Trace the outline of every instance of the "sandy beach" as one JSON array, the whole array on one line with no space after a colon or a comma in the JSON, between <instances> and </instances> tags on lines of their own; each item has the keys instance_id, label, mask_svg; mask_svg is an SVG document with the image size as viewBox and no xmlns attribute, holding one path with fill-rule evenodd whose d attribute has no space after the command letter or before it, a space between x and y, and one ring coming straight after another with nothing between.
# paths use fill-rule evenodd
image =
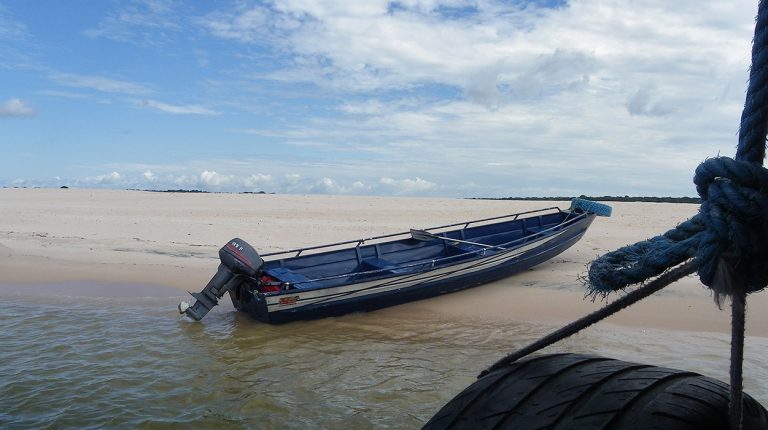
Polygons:
<instances>
[{"instance_id":1,"label":"sandy beach","mask_svg":"<svg viewBox=\"0 0 768 430\"><path fill-rule=\"evenodd\" d=\"M455 199L243 194L164 193L131 191L65 189L0 189L0 284L19 284L18 288L35 289L42 285L82 281L114 284L116 288L144 288L148 285L173 287L184 290L200 290L216 270L218 249L233 237L242 237L262 252L364 237L551 206L567 207L569 203L465 200ZM613 217L597 219L580 243L549 262L511 278L479 288L401 306L403 312L430 312L458 318L484 319L494 323L513 320L551 324L562 324L596 309L603 304L584 299L584 291L577 277L586 271L587 263L602 253L662 233L695 214L699 206L687 204L613 203ZM730 312L716 308L709 291L691 276L606 321L610 324L670 330L705 332L728 332ZM759 311L768 305L766 293L757 293L748 298L748 335L768 337L768 315Z\"/></svg>"}]
</instances>

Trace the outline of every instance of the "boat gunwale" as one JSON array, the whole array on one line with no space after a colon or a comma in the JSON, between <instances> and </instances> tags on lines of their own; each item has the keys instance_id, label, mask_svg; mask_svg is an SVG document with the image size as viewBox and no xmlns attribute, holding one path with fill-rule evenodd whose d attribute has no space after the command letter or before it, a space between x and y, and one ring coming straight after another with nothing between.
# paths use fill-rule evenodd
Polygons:
<instances>
[{"instance_id":1,"label":"boat gunwale","mask_svg":"<svg viewBox=\"0 0 768 430\"><path fill-rule=\"evenodd\" d=\"M490 250L492 254L488 254L489 248L472 250L462 253L429 260L418 261L397 266L398 269L403 269L424 266L430 262L430 267L423 270L415 270L409 273L392 273L390 268L376 269L364 271L357 271L317 278L308 279L297 284L348 278L363 275L375 275L379 273L384 276L376 277L366 280L360 283L398 277L405 275L417 275L421 273L425 273L438 268L450 266L450 264L444 264L452 260L458 260L455 264L463 263L482 258L503 256L528 243L542 239L558 230L562 230L570 224L574 224L590 214L584 213L578 213L572 218L566 217L556 225L493 247L505 248L499 251ZM473 223L505 218L556 209L552 214L561 213L573 214L573 212L553 207L533 211L453 224L444 226L434 227L424 230L433 230L467 224L464 228ZM257 294L267 297L289 294L294 294L298 291L311 291L332 288L336 286L315 286L296 289L289 289L272 292L258 292ZM409 232L386 235L394 236L411 233ZM475 254L475 256L466 259L467 254ZM462 230L457 229L443 232L447 233ZM449 241L453 238L447 237L443 239ZM514 221L519 218L515 218L509 221ZM349 241L348 244L356 241Z\"/></svg>"},{"instance_id":2,"label":"boat gunwale","mask_svg":"<svg viewBox=\"0 0 768 430\"><path fill-rule=\"evenodd\" d=\"M292 258L299 257L304 251L308 251L339 246L353 244L357 244L352 248L358 247L370 241L393 238L399 236L408 236L412 233L408 230L403 232L393 233L365 238L344 241L327 244L298 248L261 254L261 257L270 257L285 254L296 254L292 256L282 258ZM504 215L461 222L426 228L421 230L428 231L438 230L463 225L462 229L468 228L472 224L490 221L500 220L506 218L513 218L509 221L515 221L522 215L528 215L543 212L552 211L552 214L558 213L571 212L568 210L564 210L556 206Z\"/></svg>"},{"instance_id":3,"label":"boat gunwale","mask_svg":"<svg viewBox=\"0 0 768 430\"><path fill-rule=\"evenodd\" d=\"M459 268L447 273L441 273L437 275L429 275L434 272L448 269L455 266L450 265L435 267L419 272L395 275L338 286L308 288L296 290L285 290L277 292L261 293L253 290L249 291L257 301L263 304L268 315L298 312L301 313L305 309L325 303L336 303L340 298L348 296L352 297L364 292L364 296L354 297L354 301L377 295L390 293L395 290L410 290L424 283L434 282L438 278L448 279L459 272L463 272L469 269L475 271L488 271L491 267L479 268L490 265L496 267L500 264L506 264L512 260L534 258L542 252L530 253L560 236L569 232L576 225L586 221L590 221L591 214L584 214L566 221L570 225L558 231L539 237L510 250L519 251L522 247L529 246L534 247L520 253L498 252L493 254L479 257L460 262L456 266L471 266ZM276 301L280 296L296 296L297 302L283 309L271 310L275 306L286 306ZM305 297L304 293L315 293L343 288L326 295ZM391 290L370 294L366 293L382 288ZM581 237L586 230L586 226L583 231L574 237ZM428 279L418 279L426 275L432 277ZM348 289L355 286L359 288Z\"/></svg>"}]
</instances>

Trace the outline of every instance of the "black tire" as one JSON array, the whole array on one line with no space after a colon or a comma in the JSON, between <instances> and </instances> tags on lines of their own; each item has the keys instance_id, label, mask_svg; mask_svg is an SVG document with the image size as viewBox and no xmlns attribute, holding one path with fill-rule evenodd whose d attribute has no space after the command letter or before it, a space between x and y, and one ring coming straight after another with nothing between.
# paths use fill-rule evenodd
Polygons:
<instances>
[{"instance_id":1,"label":"black tire","mask_svg":"<svg viewBox=\"0 0 768 430\"><path fill-rule=\"evenodd\" d=\"M423 428L428 430L443 429L604 429L629 430L650 429L677 430L728 429L728 385L716 380L689 372L621 361L607 358L576 354L553 354L528 358L494 371L477 380L445 405ZM743 430L768 429L768 411L750 396L744 395Z\"/></svg>"},{"instance_id":2,"label":"black tire","mask_svg":"<svg viewBox=\"0 0 768 430\"><path fill-rule=\"evenodd\" d=\"M574 198L571 202L570 210L580 210L584 212L597 214L597 216L610 217L612 212L611 206L604 204L580 198Z\"/></svg>"}]
</instances>

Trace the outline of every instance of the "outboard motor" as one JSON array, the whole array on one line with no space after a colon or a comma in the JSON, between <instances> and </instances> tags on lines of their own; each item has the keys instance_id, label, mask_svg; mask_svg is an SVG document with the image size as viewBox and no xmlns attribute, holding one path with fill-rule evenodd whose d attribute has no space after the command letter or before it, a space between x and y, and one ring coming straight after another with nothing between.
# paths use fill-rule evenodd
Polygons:
<instances>
[{"instance_id":1,"label":"outboard motor","mask_svg":"<svg viewBox=\"0 0 768 430\"><path fill-rule=\"evenodd\" d=\"M224 293L232 289L237 284L239 276L255 277L259 271L264 262L255 249L244 241L238 238L234 238L218 251L221 262L216 273L200 293L190 293L197 301L192 305L184 301L178 304L178 311L197 321L201 320L217 303Z\"/></svg>"}]
</instances>

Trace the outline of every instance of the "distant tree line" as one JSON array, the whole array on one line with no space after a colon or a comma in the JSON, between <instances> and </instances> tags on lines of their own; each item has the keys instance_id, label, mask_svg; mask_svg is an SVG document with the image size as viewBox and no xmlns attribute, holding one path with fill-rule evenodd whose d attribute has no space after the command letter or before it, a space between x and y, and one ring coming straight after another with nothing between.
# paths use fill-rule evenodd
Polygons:
<instances>
[{"instance_id":1,"label":"distant tree line","mask_svg":"<svg viewBox=\"0 0 768 430\"><path fill-rule=\"evenodd\" d=\"M137 191L153 192L164 193L205 193L203 194L212 193L211 191L192 189L193 190L183 189L177 189L159 190L137 189L131 189ZM246 191L242 192L236 192L232 193L222 192L212 192L219 194L268 194L264 191ZM274 194L273 192L269 194Z\"/></svg>"},{"instance_id":2,"label":"distant tree line","mask_svg":"<svg viewBox=\"0 0 768 430\"><path fill-rule=\"evenodd\" d=\"M582 195L578 198L601 202L643 202L666 203L685 203L700 204L702 200L698 197L653 197L631 196L588 196ZM513 197L491 198L474 198L480 200L508 200L531 201L570 201L573 197L559 196L561 197Z\"/></svg>"}]
</instances>

